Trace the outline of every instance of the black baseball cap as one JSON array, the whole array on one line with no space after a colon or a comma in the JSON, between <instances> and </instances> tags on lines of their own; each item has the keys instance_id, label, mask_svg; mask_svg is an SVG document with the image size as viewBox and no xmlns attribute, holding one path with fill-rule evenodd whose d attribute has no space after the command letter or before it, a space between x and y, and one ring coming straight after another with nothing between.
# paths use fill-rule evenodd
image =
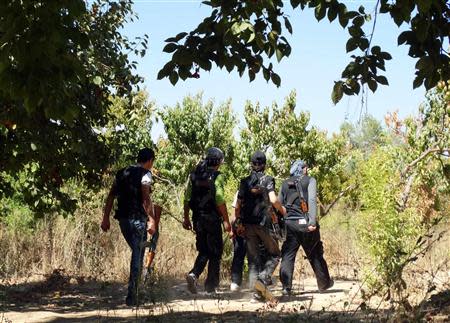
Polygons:
<instances>
[{"instance_id":1,"label":"black baseball cap","mask_svg":"<svg viewBox=\"0 0 450 323\"><path fill-rule=\"evenodd\" d=\"M261 151L256 151L251 157L251 162L255 164L266 164L266 155Z\"/></svg>"},{"instance_id":2,"label":"black baseball cap","mask_svg":"<svg viewBox=\"0 0 450 323\"><path fill-rule=\"evenodd\" d=\"M208 162L208 164L213 165L218 165L222 163L224 159L224 154L221 149L220 149L216 147L211 147L206 151L206 155L205 158Z\"/></svg>"}]
</instances>

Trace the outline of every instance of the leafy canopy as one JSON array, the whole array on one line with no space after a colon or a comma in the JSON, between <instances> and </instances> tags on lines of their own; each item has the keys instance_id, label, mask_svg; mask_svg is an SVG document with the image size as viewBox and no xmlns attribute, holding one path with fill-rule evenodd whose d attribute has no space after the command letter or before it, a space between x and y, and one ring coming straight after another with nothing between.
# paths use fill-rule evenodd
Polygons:
<instances>
[{"instance_id":1,"label":"leafy canopy","mask_svg":"<svg viewBox=\"0 0 450 323\"><path fill-rule=\"evenodd\" d=\"M406 25L407 30L397 35L398 44L409 46L409 56L417 58L416 75L413 85L414 89L424 84L427 90L434 87L439 80L446 80L450 78L450 61L449 54L443 47L450 34L450 4L445 0L401 0L397 1L377 0L373 18L362 5L358 10L349 10L343 1L335 0L289 0L292 9L314 9L316 19L320 21L326 18L331 22L337 20L342 27L348 31L349 37L345 47L348 53L352 52L351 61L342 72L341 79L335 82L331 97L335 104L345 95L359 94L362 86L367 85L374 93L379 85L388 85L388 79L380 73L385 70L385 61L391 59L391 55L372 43L372 38L375 32L377 14L389 15L397 26ZM255 79L257 73L261 73L266 81L270 80L278 87L281 83L281 78L274 70L271 58L275 55L278 61L291 54L291 47L285 36L293 33L293 27L284 9L285 2L281 0L226 0L210 0L202 2L211 8L211 14L190 32L183 32L166 40L165 52L172 53L172 58L159 72L158 79L168 77L173 84L191 77L198 78L200 69L209 71L213 64L230 72L236 69L240 76L247 73L251 82ZM364 29L369 21L373 24Z\"/></svg>"}]
</instances>

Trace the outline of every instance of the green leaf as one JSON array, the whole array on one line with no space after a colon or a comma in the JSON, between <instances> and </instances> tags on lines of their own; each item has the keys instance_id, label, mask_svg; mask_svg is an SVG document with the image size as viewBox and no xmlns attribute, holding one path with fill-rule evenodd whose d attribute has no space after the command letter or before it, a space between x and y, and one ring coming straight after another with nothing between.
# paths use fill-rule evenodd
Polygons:
<instances>
[{"instance_id":1,"label":"green leaf","mask_svg":"<svg viewBox=\"0 0 450 323\"><path fill-rule=\"evenodd\" d=\"M432 0L416 0L419 13L423 14L428 12L430 9L432 4Z\"/></svg>"},{"instance_id":2,"label":"green leaf","mask_svg":"<svg viewBox=\"0 0 450 323\"><path fill-rule=\"evenodd\" d=\"M102 83L102 78L99 76L95 76L93 79L93 83L96 85L100 86Z\"/></svg>"},{"instance_id":3,"label":"green leaf","mask_svg":"<svg viewBox=\"0 0 450 323\"><path fill-rule=\"evenodd\" d=\"M277 61L280 62L282 60L283 56L283 52L278 48L276 49L276 53Z\"/></svg>"},{"instance_id":4,"label":"green leaf","mask_svg":"<svg viewBox=\"0 0 450 323\"><path fill-rule=\"evenodd\" d=\"M270 78L270 73L268 69L264 67L263 68L263 76L266 81L268 81Z\"/></svg>"},{"instance_id":5,"label":"green leaf","mask_svg":"<svg viewBox=\"0 0 450 323\"><path fill-rule=\"evenodd\" d=\"M377 82L375 80L371 79L367 80L367 82L369 89L373 92L375 92L377 88Z\"/></svg>"},{"instance_id":6,"label":"green leaf","mask_svg":"<svg viewBox=\"0 0 450 323\"><path fill-rule=\"evenodd\" d=\"M413 82L413 89L415 89L421 86L423 83L424 78L420 76L416 76L416 77Z\"/></svg>"},{"instance_id":7,"label":"green leaf","mask_svg":"<svg viewBox=\"0 0 450 323\"><path fill-rule=\"evenodd\" d=\"M278 74L277 74L273 72L272 71L271 78L272 82L278 87L279 87L281 83L281 79Z\"/></svg>"},{"instance_id":8,"label":"green leaf","mask_svg":"<svg viewBox=\"0 0 450 323\"><path fill-rule=\"evenodd\" d=\"M403 31L398 37L397 42L398 40L398 45L400 45L405 43L409 40L412 33L411 31Z\"/></svg>"},{"instance_id":9,"label":"green leaf","mask_svg":"<svg viewBox=\"0 0 450 323\"><path fill-rule=\"evenodd\" d=\"M331 96L332 101L335 105L342 99L343 95L343 82L341 81L337 81L339 82L335 82Z\"/></svg>"},{"instance_id":10,"label":"green leaf","mask_svg":"<svg viewBox=\"0 0 450 323\"><path fill-rule=\"evenodd\" d=\"M250 81L251 82L254 80L256 75L255 72L254 72L251 70L249 70L248 73Z\"/></svg>"},{"instance_id":11,"label":"green leaf","mask_svg":"<svg viewBox=\"0 0 450 323\"><path fill-rule=\"evenodd\" d=\"M163 48L163 52L170 53L174 52L176 49L177 51L178 45L174 43L170 43L168 44Z\"/></svg>"},{"instance_id":12,"label":"green leaf","mask_svg":"<svg viewBox=\"0 0 450 323\"><path fill-rule=\"evenodd\" d=\"M321 3L320 3L316 6L315 11L315 16L318 21L322 20L325 16L326 12L326 6Z\"/></svg>"},{"instance_id":13,"label":"green leaf","mask_svg":"<svg viewBox=\"0 0 450 323\"><path fill-rule=\"evenodd\" d=\"M331 22L335 20L339 12L338 7L334 6L330 6L328 9L327 16L329 21Z\"/></svg>"},{"instance_id":14,"label":"green leaf","mask_svg":"<svg viewBox=\"0 0 450 323\"><path fill-rule=\"evenodd\" d=\"M371 49L371 53L374 55L379 55L381 53L381 49L380 46L373 46Z\"/></svg>"},{"instance_id":15,"label":"green leaf","mask_svg":"<svg viewBox=\"0 0 450 323\"><path fill-rule=\"evenodd\" d=\"M392 58L393 57L389 54L391 53L385 52L381 52L380 55L383 59L387 60L391 60Z\"/></svg>"},{"instance_id":16,"label":"green leaf","mask_svg":"<svg viewBox=\"0 0 450 323\"><path fill-rule=\"evenodd\" d=\"M351 37L353 38L349 38L346 44L346 52L348 53L354 50L358 47L358 39Z\"/></svg>"},{"instance_id":17,"label":"green leaf","mask_svg":"<svg viewBox=\"0 0 450 323\"><path fill-rule=\"evenodd\" d=\"M176 71L172 71L170 74L169 79L172 85L175 85L177 82L179 78L179 76L177 72Z\"/></svg>"},{"instance_id":18,"label":"green leaf","mask_svg":"<svg viewBox=\"0 0 450 323\"><path fill-rule=\"evenodd\" d=\"M292 31L292 26L288 18L286 17L284 17L284 20L285 26L289 33L292 34L293 30Z\"/></svg>"},{"instance_id":19,"label":"green leaf","mask_svg":"<svg viewBox=\"0 0 450 323\"><path fill-rule=\"evenodd\" d=\"M250 31L249 36L246 42L247 44L252 42L255 38L255 32L251 32Z\"/></svg>"},{"instance_id":20,"label":"green leaf","mask_svg":"<svg viewBox=\"0 0 450 323\"><path fill-rule=\"evenodd\" d=\"M30 146L33 151L36 151L37 150L37 146L33 143L30 143Z\"/></svg>"},{"instance_id":21,"label":"green leaf","mask_svg":"<svg viewBox=\"0 0 450 323\"><path fill-rule=\"evenodd\" d=\"M353 19L353 25L357 27L361 27L364 23L365 19L364 20L364 16L359 16Z\"/></svg>"},{"instance_id":22,"label":"green leaf","mask_svg":"<svg viewBox=\"0 0 450 323\"><path fill-rule=\"evenodd\" d=\"M427 39L429 28L430 25L429 25L428 21L424 18L422 18L414 24L415 29L415 33L419 42L423 42Z\"/></svg>"},{"instance_id":23,"label":"green leaf","mask_svg":"<svg viewBox=\"0 0 450 323\"><path fill-rule=\"evenodd\" d=\"M383 85L389 85L387 78L385 76L379 75L381 76L376 76L375 78L377 82Z\"/></svg>"}]
</instances>

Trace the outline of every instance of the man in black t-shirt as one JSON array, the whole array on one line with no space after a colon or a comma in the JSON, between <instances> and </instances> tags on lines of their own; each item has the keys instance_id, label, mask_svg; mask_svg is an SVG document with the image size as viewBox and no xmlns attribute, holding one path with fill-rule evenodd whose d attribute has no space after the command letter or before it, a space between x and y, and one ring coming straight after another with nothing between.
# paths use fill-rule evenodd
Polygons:
<instances>
[{"instance_id":1,"label":"man in black t-shirt","mask_svg":"<svg viewBox=\"0 0 450 323\"><path fill-rule=\"evenodd\" d=\"M279 201L275 193L275 182L273 177L264 174L266 162L266 156L262 151L256 151L251 158L251 164L252 170L250 175L242 179L240 183L235 211L236 221L240 222L244 225L247 244L247 254L249 258L249 280L250 288L256 289L255 299L262 298L269 300L273 297L267 287L280 258L280 250L277 242L270 233L269 228L272 220L271 218L272 206L276 208L280 213L285 214L285 210ZM259 244L262 243L267 253L267 258L264 264L261 263L260 250ZM263 268L258 274L257 268Z\"/></svg>"},{"instance_id":2,"label":"man in black t-shirt","mask_svg":"<svg viewBox=\"0 0 450 323\"><path fill-rule=\"evenodd\" d=\"M139 151L137 159L137 164L125 168L118 171L109 193L105 204L103 217L101 225L101 229L106 232L110 229L110 214L116 197L118 201L115 217L119 222L120 228L123 235L132 252L130 264L130 272L126 302L127 306L133 306L138 304L138 282L142 268L144 253L145 249L142 243L147 240L147 232L153 235L156 230L156 225L153 210L153 206L150 195L150 185L152 181L152 175L150 171L154 161L155 155L153 150L149 148L144 148Z\"/></svg>"}]
</instances>

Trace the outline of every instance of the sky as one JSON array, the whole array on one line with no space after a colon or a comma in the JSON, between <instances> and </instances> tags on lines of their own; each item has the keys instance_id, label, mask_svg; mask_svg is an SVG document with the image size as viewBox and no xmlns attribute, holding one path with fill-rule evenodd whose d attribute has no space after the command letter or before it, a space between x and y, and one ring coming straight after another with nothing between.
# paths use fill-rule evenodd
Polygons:
<instances>
[{"instance_id":1,"label":"sky","mask_svg":"<svg viewBox=\"0 0 450 323\"><path fill-rule=\"evenodd\" d=\"M344 48L349 35L339 24L336 19L332 24L326 19L319 22L315 19L313 10L292 10L289 3L285 3L285 12L289 14L294 31L292 36L287 37L292 47L292 54L278 63L274 63L274 70L281 76L282 82L279 88L263 79L262 73L251 83L245 73L241 79L237 72L229 73L214 66L210 72L200 71L200 79L191 79L180 81L174 86L167 79L157 80L157 73L170 58L171 54L163 53L164 40L181 32L193 30L210 12L209 7L196 0L134 0L134 10L140 19L125 26L124 33L129 37L149 35L149 49L145 58L135 58L138 63L138 73L144 77L144 87L158 107L173 106L187 95L194 95L202 91L204 102L212 98L217 105L231 98L233 108L242 123L245 101L259 102L262 106L271 105L274 101L281 106L286 96L294 89L297 94L297 112L301 110L310 112L311 118L310 124L330 133L337 132L344 121L358 122L361 112L361 96L344 97L335 107L331 100L331 93L334 81L339 80L342 71L349 62L351 54L360 54L357 51L347 54ZM380 85L375 93L369 92L367 99L367 112L380 120L389 112L398 111L401 118L416 113L419 105L424 99L425 90L423 86L413 91L413 86L415 60L407 55L408 48L404 46L397 46L397 36L401 30L385 15L379 15L372 44L381 46L382 50L390 52L394 59L386 62L386 73L390 86ZM376 1L346 1L347 7L356 9L361 5L365 6L368 13L372 12ZM152 137L155 141L164 132L161 123L152 127ZM371 23L366 23L371 30Z\"/></svg>"}]
</instances>

